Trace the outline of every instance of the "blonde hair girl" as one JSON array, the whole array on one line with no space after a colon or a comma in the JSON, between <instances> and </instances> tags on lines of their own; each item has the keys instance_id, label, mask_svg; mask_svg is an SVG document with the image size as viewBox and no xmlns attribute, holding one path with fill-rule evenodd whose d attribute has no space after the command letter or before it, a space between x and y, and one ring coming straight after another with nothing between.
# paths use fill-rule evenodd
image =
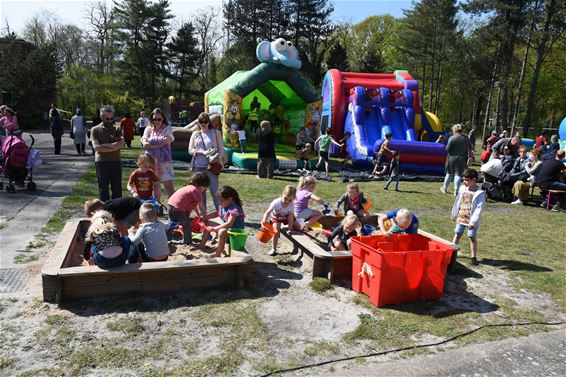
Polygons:
<instances>
[{"instance_id":1,"label":"blonde hair girl","mask_svg":"<svg viewBox=\"0 0 566 377\"><path fill-rule=\"evenodd\" d=\"M295 223L294 210L294 202L297 191L292 185L286 185L280 197L273 200L264 214L262 218L262 223L272 223L276 233L272 239L272 248L269 253L269 255L273 256L277 254L277 246L282 224L287 225L289 230L293 229Z\"/></svg>"}]
</instances>

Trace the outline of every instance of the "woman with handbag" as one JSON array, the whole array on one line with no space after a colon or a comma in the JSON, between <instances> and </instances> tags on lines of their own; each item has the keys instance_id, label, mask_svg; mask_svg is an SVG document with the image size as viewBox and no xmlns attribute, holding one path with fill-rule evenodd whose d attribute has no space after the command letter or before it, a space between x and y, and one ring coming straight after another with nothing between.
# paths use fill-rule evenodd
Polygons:
<instances>
[{"instance_id":1,"label":"woman with handbag","mask_svg":"<svg viewBox=\"0 0 566 377\"><path fill-rule=\"evenodd\" d=\"M165 115L161 109L155 108L151 113L149 126L147 126L141 139L142 147L147 151L145 152L154 158L156 167L156 174L160 181L154 184L154 195L160 203L161 191L161 186L160 182L162 182L170 198L175 191L173 183L175 177L174 176L171 149L170 145L174 138L171 126L169 126Z\"/></svg>"},{"instance_id":2,"label":"woman with handbag","mask_svg":"<svg viewBox=\"0 0 566 377\"><path fill-rule=\"evenodd\" d=\"M215 208L218 209L218 199L216 195L219 185L219 175L226 160L226 154L224 148L220 131L216 130L211 127L210 119L208 114L203 112L198 117L199 130L192 133L189 144L189 153L192 157L191 170L195 172L203 172L209 177L210 183L209 188ZM203 202L206 209L206 193L203 191Z\"/></svg>"},{"instance_id":3,"label":"woman with handbag","mask_svg":"<svg viewBox=\"0 0 566 377\"><path fill-rule=\"evenodd\" d=\"M86 120L82 113L81 109L77 107L75 115L71 119L71 138L74 139L74 143L77 151L77 155L86 155L85 149L87 128L86 130Z\"/></svg>"}]
</instances>

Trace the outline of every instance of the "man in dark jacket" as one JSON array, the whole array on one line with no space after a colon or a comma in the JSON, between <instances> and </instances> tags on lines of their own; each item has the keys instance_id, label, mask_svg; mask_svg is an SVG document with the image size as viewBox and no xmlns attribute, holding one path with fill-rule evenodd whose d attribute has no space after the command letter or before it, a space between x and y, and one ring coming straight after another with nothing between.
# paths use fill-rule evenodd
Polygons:
<instances>
[{"instance_id":1,"label":"man in dark jacket","mask_svg":"<svg viewBox=\"0 0 566 377\"><path fill-rule=\"evenodd\" d=\"M566 183L560 180L566 176L566 166L562 161L565 156L565 150L559 150L554 159L544 160L537 177L537 183L541 190L547 191L548 190L561 190L566 191ZM566 202L566 194L562 193L558 197L556 204L552 207L552 211L559 212L566 212L563 206Z\"/></svg>"}]
</instances>

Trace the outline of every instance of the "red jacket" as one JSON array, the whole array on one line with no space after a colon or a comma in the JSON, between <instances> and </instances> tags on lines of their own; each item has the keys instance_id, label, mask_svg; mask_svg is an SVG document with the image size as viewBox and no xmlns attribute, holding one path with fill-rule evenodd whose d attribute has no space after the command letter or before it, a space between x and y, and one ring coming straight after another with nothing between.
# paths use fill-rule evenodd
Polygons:
<instances>
[{"instance_id":1,"label":"red jacket","mask_svg":"<svg viewBox=\"0 0 566 377\"><path fill-rule=\"evenodd\" d=\"M135 128L136 128L134 120L131 118L122 118L120 122L120 126L122 130L123 134L125 140L133 140L134 138L135 132Z\"/></svg>"}]
</instances>

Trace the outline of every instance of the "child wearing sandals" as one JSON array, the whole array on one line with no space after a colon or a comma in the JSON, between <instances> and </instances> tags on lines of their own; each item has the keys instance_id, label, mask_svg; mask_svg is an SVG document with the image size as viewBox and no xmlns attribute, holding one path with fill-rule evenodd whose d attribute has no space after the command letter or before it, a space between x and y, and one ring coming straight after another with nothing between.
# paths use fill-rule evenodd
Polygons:
<instances>
[{"instance_id":1,"label":"child wearing sandals","mask_svg":"<svg viewBox=\"0 0 566 377\"><path fill-rule=\"evenodd\" d=\"M334 210L336 214L341 204L343 204L344 212L345 215L353 214L357 216L359 220L363 223L365 223L369 217L369 213L364 208L368 201L364 196L364 192L360 192L358 184L352 181L350 181L347 186L347 190L334 205Z\"/></svg>"},{"instance_id":2,"label":"child wearing sandals","mask_svg":"<svg viewBox=\"0 0 566 377\"><path fill-rule=\"evenodd\" d=\"M328 237L328 245L331 251L346 250L351 250L351 237L357 236L357 232L356 228L360 226L360 222L357 216L353 214L350 214L345 217L340 225L334 229Z\"/></svg>"},{"instance_id":3,"label":"child wearing sandals","mask_svg":"<svg viewBox=\"0 0 566 377\"><path fill-rule=\"evenodd\" d=\"M130 243L127 237L122 237L118 228L114 223L112 215L108 211L100 210L94 213L91 220L91 224L86 234L85 245L83 253L83 257L90 264L94 264L103 269L117 267L125 264L128 259Z\"/></svg>"},{"instance_id":4,"label":"child wearing sandals","mask_svg":"<svg viewBox=\"0 0 566 377\"><path fill-rule=\"evenodd\" d=\"M262 220L262 224L270 221L275 229L275 233L272 239L272 248L268 255L273 256L277 254L277 246L282 224L287 225L289 230L293 229L295 221L294 214L294 202L296 195L296 188L289 185L286 185L280 197L272 201L270 205L264 214Z\"/></svg>"},{"instance_id":5,"label":"child wearing sandals","mask_svg":"<svg viewBox=\"0 0 566 377\"><path fill-rule=\"evenodd\" d=\"M305 230L313 223L319 220L324 215L319 211L310 209L308 206L310 200L312 200L319 203L328 205L328 203L321 198L314 194L314 191L317 183L315 178L311 176L304 176L299 179L294 207L294 214L298 221L301 221L298 219L305 219L305 223L299 223L301 230Z\"/></svg>"},{"instance_id":6,"label":"child wearing sandals","mask_svg":"<svg viewBox=\"0 0 566 377\"><path fill-rule=\"evenodd\" d=\"M218 237L218 243L214 253L209 257L220 257L224 250L228 229L244 229L244 221L245 215L242 208L242 202L236 190L229 186L222 186L217 194L219 201L219 207L218 212L212 212L207 215L205 220L209 220L218 216L222 222L221 224L212 221L208 221L199 246L204 249L208 237L211 232L217 233Z\"/></svg>"}]
</instances>

